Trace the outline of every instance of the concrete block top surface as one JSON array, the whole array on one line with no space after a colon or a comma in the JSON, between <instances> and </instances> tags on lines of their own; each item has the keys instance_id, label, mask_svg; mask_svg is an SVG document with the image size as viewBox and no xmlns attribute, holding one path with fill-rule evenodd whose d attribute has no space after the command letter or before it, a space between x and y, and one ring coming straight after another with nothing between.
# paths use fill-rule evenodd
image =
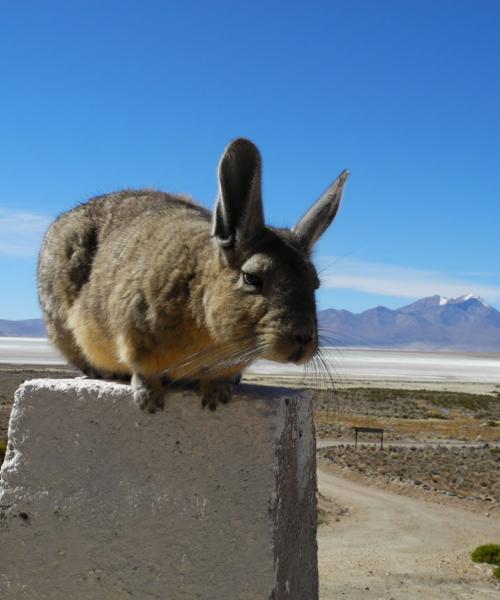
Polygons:
<instances>
[{"instance_id":1,"label":"concrete block top surface","mask_svg":"<svg viewBox=\"0 0 500 600\"><path fill-rule=\"evenodd\" d=\"M134 405L129 385L84 379L31 380L18 389L10 423L8 447L0 482L0 532L9 549L7 563L0 579L0 598L105 598L218 599L315 599L317 582L315 528L315 445L311 399L291 389L241 385L230 403L214 412L204 411L194 391L169 392L164 412L145 414ZM15 567L21 559L24 568Z\"/></svg>"}]
</instances>

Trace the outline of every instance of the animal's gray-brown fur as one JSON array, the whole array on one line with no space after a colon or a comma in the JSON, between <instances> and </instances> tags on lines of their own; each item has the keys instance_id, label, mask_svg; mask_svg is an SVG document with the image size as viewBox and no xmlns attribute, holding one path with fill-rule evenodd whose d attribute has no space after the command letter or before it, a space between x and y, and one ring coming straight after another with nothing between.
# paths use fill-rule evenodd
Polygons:
<instances>
[{"instance_id":1,"label":"animal's gray-brown fur","mask_svg":"<svg viewBox=\"0 0 500 600\"><path fill-rule=\"evenodd\" d=\"M203 405L214 409L219 401L225 402L230 398L232 380L252 361L262 357L281 362L304 363L313 357L318 345L315 300L318 277L309 257L312 246L334 219L348 172L344 172L293 230L275 229L264 225L261 195L261 160L257 148L249 140L237 139L228 146L219 164L219 195L214 215L186 198L151 190L125 191L97 197L61 215L48 229L40 254L38 277L39 294L49 337L69 361L88 375L106 377L131 376L135 402L152 412L163 406L162 375L171 380L199 380Z\"/></svg>"}]
</instances>

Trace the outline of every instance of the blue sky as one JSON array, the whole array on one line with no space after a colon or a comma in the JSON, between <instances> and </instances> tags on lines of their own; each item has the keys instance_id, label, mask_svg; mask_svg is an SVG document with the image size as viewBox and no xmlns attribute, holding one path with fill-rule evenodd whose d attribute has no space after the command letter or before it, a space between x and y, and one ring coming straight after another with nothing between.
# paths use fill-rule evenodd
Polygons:
<instances>
[{"instance_id":1,"label":"blue sky","mask_svg":"<svg viewBox=\"0 0 500 600\"><path fill-rule=\"evenodd\" d=\"M39 316L35 282L36 253L44 228L55 215L92 196L125 187L151 187L188 193L209 207L215 199L217 158L229 140L242 135L258 143L264 158L264 196L267 222L279 226L291 226L344 167L351 171L339 217L315 249L324 284L318 295L319 305L360 311L378 304L395 307L434 293L451 296L475 292L500 309L500 255L497 236L500 224L500 3L491 0L242 2L78 1L0 2L0 174L0 318L25 318Z\"/></svg>"}]
</instances>

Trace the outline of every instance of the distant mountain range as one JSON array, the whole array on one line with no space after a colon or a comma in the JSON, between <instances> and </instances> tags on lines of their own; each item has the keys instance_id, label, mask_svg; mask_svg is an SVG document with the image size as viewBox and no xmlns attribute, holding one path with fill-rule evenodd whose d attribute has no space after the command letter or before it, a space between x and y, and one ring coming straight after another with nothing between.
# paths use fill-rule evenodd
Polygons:
<instances>
[{"instance_id":1,"label":"distant mountain range","mask_svg":"<svg viewBox=\"0 0 500 600\"><path fill-rule=\"evenodd\" d=\"M322 338L321 345L348 346L397 349L500 352L500 312L488 304L478 296L469 295L448 299L437 295L425 298L395 310L380 306L355 314L346 310L328 309L319 312L318 317ZM30 319L21 321L0 320L0 336L27 337L46 337L45 328L42 319Z\"/></svg>"},{"instance_id":2,"label":"distant mountain range","mask_svg":"<svg viewBox=\"0 0 500 600\"><path fill-rule=\"evenodd\" d=\"M42 319L12 320L4 320L0 319L0 337L45 337L47 336L44 324Z\"/></svg>"},{"instance_id":3,"label":"distant mountain range","mask_svg":"<svg viewBox=\"0 0 500 600\"><path fill-rule=\"evenodd\" d=\"M322 341L323 345L370 347L427 350L475 351L500 352L500 312L488 304L480 297L470 294L456 298L447 299L437 295L419 300L413 303L394 310L379 306L357 314L344 310L329 309L319 312L319 325L324 337Z\"/></svg>"}]
</instances>

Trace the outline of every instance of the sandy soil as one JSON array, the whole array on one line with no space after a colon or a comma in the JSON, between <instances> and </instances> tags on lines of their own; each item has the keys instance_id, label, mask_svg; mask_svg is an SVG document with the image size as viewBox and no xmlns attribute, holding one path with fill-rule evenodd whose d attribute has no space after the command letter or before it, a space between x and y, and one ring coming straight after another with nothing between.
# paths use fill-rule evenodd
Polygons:
<instances>
[{"instance_id":1,"label":"sandy soil","mask_svg":"<svg viewBox=\"0 0 500 600\"><path fill-rule=\"evenodd\" d=\"M449 600L486 600L500 597L500 584L490 577L491 568L485 565L477 565L469 560L469 552L478 545L500 539L500 522L484 516L471 514L458 508L440 505L396 494L346 479L332 473L324 463L319 463L319 490L323 497L332 497L336 505L343 505L345 512L339 517L338 510L333 512L330 522L320 526L318 535L321 600L337 600L343 598L349 600L373 599L396 600L436 599Z\"/></svg>"}]
</instances>

